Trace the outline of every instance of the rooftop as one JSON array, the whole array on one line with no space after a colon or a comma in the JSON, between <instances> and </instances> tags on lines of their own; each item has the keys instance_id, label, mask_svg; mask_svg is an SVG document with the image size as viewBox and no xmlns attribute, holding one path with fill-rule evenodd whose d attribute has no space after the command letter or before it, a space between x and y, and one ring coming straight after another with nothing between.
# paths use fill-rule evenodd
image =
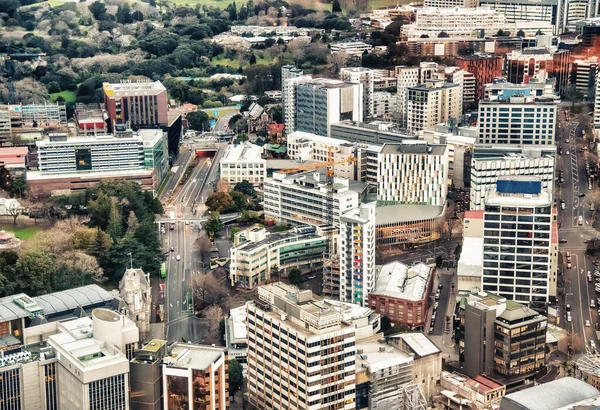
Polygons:
<instances>
[{"instance_id":1,"label":"rooftop","mask_svg":"<svg viewBox=\"0 0 600 410\"><path fill-rule=\"evenodd\" d=\"M600 394L598 390L583 381L570 377L566 377L532 387L513 393L504 396L499 409L504 410L520 409L524 410L556 410L571 405L580 401L596 397Z\"/></svg>"},{"instance_id":2,"label":"rooftop","mask_svg":"<svg viewBox=\"0 0 600 410\"><path fill-rule=\"evenodd\" d=\"M303 240L318 239L322 239L323 237L314 233L303 234L293 230L285 232L269 232L264 239L257 241L252 241L248 240L236 246L236 250L242 250L245 252L251 252L262 247L270 245L280 241L284 241L289 244Z\"/></svg>"},{"instance_id":3,"label":"rooftop","mask_svg":"<svg viewBox=\"0 0 600 410\"><path fill-rule=\"evenodd\" d=\"M425 299L427 287L433 269L423 263L419 263L411 267L399 262L393 262L382 266L374 289L371 293L375 295L379 295L412 301L419 301Z\"/></svg>"},{"instance_id":4,"label":"rooftop","mask_svg":"<svg viewBox=\"0 0 600 410\"><path fill-rule=\"evenodd\" d=\"M70 357L75 365L84 371L92 370L94 368L105 368L123 364L127 365L128 361L124 354L115 347L109 343L89 337L79 339L75 336L69 333L59 333L49 336L49 344L57 350L62 355Z\"/></svg>"},{"instance_id":5,"label":"rooftop","mask_svg":"<svg viewBox=\"0 0 600 410\"><path fill-rule=\"evenodd\" d=\"M464 237L462 247L464 249L469 251L467 252L462 252L458 264L458 273L459 277L471 276L472 277L481 277L483 264L483 238L471 237Z\"/></svg>"},{"instance_id":6,"label":"rooftop","mask_svg":"<svg viewBox=\"0 0 600 410\"><path fill-rule=\"evenodd\" d=\"M87 175L95 180L103 178L120 178L134 176L142 178L150 178L155 171L144 169L140 165L140 168L133 168L129 170L107 171L97 172L99 171L88 171L84 173L75 172L71 173L52 173L46 174L39 171L27 171L27 181L45 180L68 179L85 179Z\"/></svg>"},{"instance_id":7,"label":"rooftop","mask_svg":"<svg viewBox=\"0 0 600 410\"><path fill-rule=\"evenodd\" d=\"M188 369L204 370L221 358L226 352L226 348L188 344L177 342L170 350L168 355L163 362L165 365Z\"/></svg>"},{"instance_id":8,"label":"rooftop","mask_svg":"<svg viewBox=\"0 0 600 410\"><path fill-rule=\"evenodd\" d=\"M424 357L432 354L436 354L441 352L431 340L421 332L415 332L411 333L401 333L394 335L388 336L388 338L398 339L402 339L404 343L411 351L417 357Z\"/></svg>"},{"instance_id":9,"label":"rooftop","mask_svg":"<svg viewBox=\"0 0 600 410\"><path fill-rule=\"evenodd\" d=\"M356 344L357 353L356 358L356 369L359 370L363 367L368 367L370 373L374 373L391 367L407 363L411 363L414 359L409 355L390 345L376 341L366 341L357 343Z\"/></svg>"},{"instance_id":10,"label":"rooftop","mask_svg":"<svg viewBox=\"0 0 600 410\"><path fill-rule=\"evenodd\" d=\"M123 81L119 83L104 83L103 85L104 93L109 97L117 97L131 95L157 95L163 92L166 92L166 89L160 81Z\"/></svg>"},{"instance_id":11,"label":"rooftop","mask_svg":"<svg viewBox=\"0 0 600 410\"><path fill-rule=\"evenodd\" d=\"M412 140L410 141L405 141L398 143L385 143L380 152L382 154L413 154L436 155L444 155L447 151L447 145L441 144L429 144L425 141L421 140Z\"/></svg>"},{"instance_id":12,"label":"rooftop","mask_svg":"<svg viewBox=\"0 0 600 410\"><path fill-rule=\"evenodd\" d=\"M485 205L501 205L508 206L512 205L533 206L542 206L552 204L552 193L548 190L543 190L541 184L540 177L510 176L505 176L496 181L496 189L491 189L487 191L485 198Z\"/></svg>"},{"instance_id":13,"label":"rooftop","mask_svg":"<svg viewBox=\"0 0 600 410\"><path fill-rule=\"evenodd\" d=\"M244 162L259 163L266 162L266 160L262 159L262 154L263 148L259 146L252 144L248 142L244 142L246 143L235 145L228 145L226 151L224 155L220 161L222 163L231 163Z\"/></svg>"}]
</instances>

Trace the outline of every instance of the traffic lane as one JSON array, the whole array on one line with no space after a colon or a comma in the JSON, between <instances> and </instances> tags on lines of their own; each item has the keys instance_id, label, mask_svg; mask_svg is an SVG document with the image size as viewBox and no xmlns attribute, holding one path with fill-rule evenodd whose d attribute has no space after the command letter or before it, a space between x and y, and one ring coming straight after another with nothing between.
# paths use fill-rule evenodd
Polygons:
<instances>
[{"instance_id":1,"label":"traffic lane","mask_svg":"<svg viewBox=\"0 0 600 410\"><path fill-rule=\"evenodd\" d=\"M438 289L433 287L432 292L432 296L434 299L433 305L435 308L435 303L438 302L438 308L434 310L436 316L434 324L434 335L443 335L445 317L447 314L447 308L448 304L451 285L452 275L439 273L441 270L437 270L438 274L440 277L439 283L443 284L442 285L442 289L440 289L440 295L439 300L435 301L435 295Z\"/></svg>"}]
</instances>

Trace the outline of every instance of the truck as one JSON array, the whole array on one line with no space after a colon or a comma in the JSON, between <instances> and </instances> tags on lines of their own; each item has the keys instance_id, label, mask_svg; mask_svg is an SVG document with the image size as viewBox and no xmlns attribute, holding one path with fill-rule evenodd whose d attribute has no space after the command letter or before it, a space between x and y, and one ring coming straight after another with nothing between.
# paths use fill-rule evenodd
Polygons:
<instances>
[{"instance_id":1,"label":"truck","mask_svg":"<svg viewBox=\"0 0 600 410\"><path fill-rule=\"evenodd\" d=\"M175 213L174 211L170 211L170 221L171 219L170 226L170 230L174 230L175 224L174 222L175 218Z\"/></svg>"},{"instance_id":2,"label":"truck","mask_svg":"<svg viewBox=\"0 0 600 410\"><path fill-rule=\"evenodd\" d=\"M578 218L578 225L581 226L583 225L583 217L580 215Z\"/></svg>"}]
</instances>

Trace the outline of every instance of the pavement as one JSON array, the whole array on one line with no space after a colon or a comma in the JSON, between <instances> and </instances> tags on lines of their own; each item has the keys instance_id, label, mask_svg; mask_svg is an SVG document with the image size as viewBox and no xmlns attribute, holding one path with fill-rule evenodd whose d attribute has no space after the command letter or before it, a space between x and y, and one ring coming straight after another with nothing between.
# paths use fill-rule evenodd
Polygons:
<instances>
[{"instance_id":1,"label":"pavement","mask_svg":"<svg viewBox=\"0 0 600 410\"><path fill-rule=\"evenodd\" d=\"M171 175L170 179L167 183L167 187L163 190L159 198L162 202L163 201L168 198L172 195L192 158L192 151L182 146L179 155L173 164L171 170L176 169L177 171Z\"/></svg>"}]
</instances>

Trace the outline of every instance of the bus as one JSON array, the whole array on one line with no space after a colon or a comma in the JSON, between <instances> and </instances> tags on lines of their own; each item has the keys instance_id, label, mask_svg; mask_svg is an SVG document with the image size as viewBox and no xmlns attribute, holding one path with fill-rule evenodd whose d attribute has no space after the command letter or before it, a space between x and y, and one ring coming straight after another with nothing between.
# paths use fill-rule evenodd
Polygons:
<instances>
[{"instance_id":1,"label":"bus","mask_svg":"<svg viewBox=\"0 0 600 410\"><path fill-rule=\"evenodd\" d=\"M161 264L160 273L160 277L162 278L166 278L167 276L166 264L164 262Z\"/></svg>"}]
</instances>

